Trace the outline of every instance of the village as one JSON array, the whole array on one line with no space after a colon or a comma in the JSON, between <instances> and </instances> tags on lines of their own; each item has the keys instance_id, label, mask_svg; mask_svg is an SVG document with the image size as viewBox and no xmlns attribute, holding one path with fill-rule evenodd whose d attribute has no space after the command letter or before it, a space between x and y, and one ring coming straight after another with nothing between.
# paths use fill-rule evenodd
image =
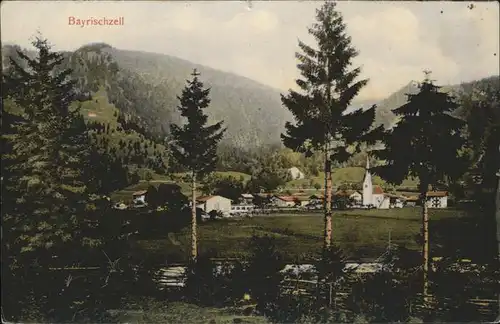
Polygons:
<instances>
[{"instance_id":1,"label":"village","mask_svg":"<svg viewBox=\"0 0 500 324\"><path fill-rule=\"evenodd\" d=\"M238 199L234 200L218 195L204 195L197 197L197 208L203 220L210 218L209 214L214 214L218 217L249 216L288 211L305 212L323 209L325 201L324 194L308 194L316 189L302 189L297 192L287 195L283 194L281 189L274 193L242 193ZM387 192L379 185L373 185L369 162L367 159L364 178L362 185L363 190L347 189L338 189L333 192L332 201L332 208L341 210L350 209L389 209L409 207L416 207L420 200L417 193L409 193ZM428 208L448 208L448 191L428 191L426 203ZM115 203L115 209L140 208L147 207L147 189L132 193L132 203L128 206L122 202ZM292 179L304 179L305 174L296 167L291 167L288 171Z\"/></svg>"}]
</instances>

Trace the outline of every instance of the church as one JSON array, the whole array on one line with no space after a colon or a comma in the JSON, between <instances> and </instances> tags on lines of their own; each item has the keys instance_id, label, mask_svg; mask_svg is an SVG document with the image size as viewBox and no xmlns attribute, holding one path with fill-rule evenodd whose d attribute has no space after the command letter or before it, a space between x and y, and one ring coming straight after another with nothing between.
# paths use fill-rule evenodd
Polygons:
<instances>
[{"instance_id":1,"label":"church","mask_svg":"<svg viewBox=\"0 0 500 324\"><path fill-rule=\"evenodd\" d=\"M378 209L390 209L390 198L386 195L381 187L377 185L373 186L372 181L372 177L370 171L369 159L367 156L367 161L365 174L363 183L363 187L362 200L363 206L373 206Z\"/></svg>"}]
</instances>

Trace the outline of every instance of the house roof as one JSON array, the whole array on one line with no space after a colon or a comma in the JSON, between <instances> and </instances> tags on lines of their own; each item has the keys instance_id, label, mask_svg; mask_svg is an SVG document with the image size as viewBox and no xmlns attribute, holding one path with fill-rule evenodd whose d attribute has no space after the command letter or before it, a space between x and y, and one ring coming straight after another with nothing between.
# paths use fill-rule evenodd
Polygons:
<instances>
[{"instance_id":1,"label":"house roof","mask_svg":"<svg viewBox=\"0 0 500 324\"><path fill-rule=\"evenodd\" d=\"M444 191L429 191L428 193L427 191L427 196L430 197L444 197L448 196L448 192Z\"/></svg>"},{"instance_id":2,"label":"house roof","mask_svg":"<svg viewBox=\"0 0 500 324\"><path fill-rule=\"evenodd\" d=\"M359 194L360 193L355 190L340 190L336 192L335 191L334 195L339 196L345 196L349 197L354 194L357 193Z\"/></svg>"},{"instance_id":3,"label":"house roof","mask_svg":"<svg viewBox=\"0 0 500 324\"><path fill-rule=\"evenodd\" d=\"M307 196L301 195L295 195L293 196L294 200L304 201L308 201L311 199Z\"/></svg>"},{"instance_id":4,"label":"house roof","mask_svg":"<svg viewBox=\"0 0 500 324\"><path fill-rule=\"evenodd\" d=\"M428 192L427 193L427 197L444 197L448 196L448 192L446 191L430 191ZM415 196L406 197L404 198L408 201L417 201L419 200L419 196L417 195L413 195Z\"/></svg>"},{"instance_id":5,"label":"house roof","mask_svg":"<svg viewBox=\"0 0 500 324\"><path fill-rule=\"evenodd\" d=\"M210 195L208 196L201 196L196 199L199 202L204 202L209 200L214 197L215 197L217 196Z\"/></svg>"},{"instance_id":6,"label":"house roof","mask_svg":"<svg viewBox=\"0 0 500 324\"><path fill-rule=\"evenodd\" d=\"M247 194L245 193L240 195L242 196L240 197L247 198L253 198L255 197L251 194Z\"/></svg>"},{"instance_id":7,"label":"house roof","mask_svg":"<svg viewBox=\"0 0 500 324\"><path fill-rule=\"evenodd\" d=\"M295 201L296 197L290 196L276 196L276 198L277 198L284 201L291 202Z\"/></svg>"},{"instance_id":8,"label":"house roof","mask_svg":"<svg viewBox=\"0 0 500 324\"><path fill-rule=\"evenodd\" d=\"M146 194L147 192L147 190L143 190L135 192L131 195L136 196L141 196Z\"/></svg>"},{"instance_id":9,"label":"house roof","mask_svg":"<svg viewBox=\"0 0 500 324\"><path fill-rule=\"evenodd\" d=\"M201 196L196 199L198 203L199 202L205 202L213 198L217 198L216 197L225 199L229 200L231 199L218 195L209 195L207 196Z\"/></svg>"},{"instance_id":10,"label":"house roof","mask_svg":"<svg viewBox=\"0 0 500 324\"><path fill-rule=\"evenodd\" d=\"M374 185L373 188L373 194L384 194L384 192L382 188L378 185Z\"/></svg>"},{"instance_id":11,"label":"house roof","mask_svg":"<svg viewBox=\"0 0 500 324\"><path fill-rule=\"evenodd\" d=\"M388 193L387 193L384 195L391 198L404 199L406 200L408 198L400 195Z\"/></svg>"}]
</instances>

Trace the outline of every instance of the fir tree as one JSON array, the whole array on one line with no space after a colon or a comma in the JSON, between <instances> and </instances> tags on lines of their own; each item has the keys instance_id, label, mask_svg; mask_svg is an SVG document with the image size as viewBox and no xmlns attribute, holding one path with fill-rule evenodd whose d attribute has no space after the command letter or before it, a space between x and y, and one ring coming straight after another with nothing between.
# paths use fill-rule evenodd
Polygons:
<instances>
[{"instance_id":1,"label":"fir tree","mask_svg":"<svg viewBox=\"0 0 500 324\"><path fill-rule=\"evenodd\" d=\"M321 150L324 155L325 185L325 224L324 243L325 247L330 246L332 238L331 217L332 182L331 175L331 161L346 162L352 153L347 149L368 130L374 119L374 109L370 109L366 113L359 111L349 114L344 113L361 88L367 84L367 80L356 80L360 73L360 68L350 69L351 63L358 53L352 46L350 37L346 35L343 19L334 2L327 2L317 11L316 18L317 22L309 29L309 33L313 36L316 42L316 49L299 41L299 46L303 53L296 53L296 57L300 62L297 66L303 78L296 80L301 92L290 90L286 96L282 96L282 102L293 114L295 118L295 123L286 122L286 134L282 135L283 142L288 147L296 151L305 153L310 157L314 151Z\"/></svg>"},{"instance_id":2,"label":"fir tree","mask_svg":"<svg viewBox=\"0 0 500 324\"><path fill-rule=\"evenodd\" d=\"M37 38L33 43L40 55L35 59L31 59L21 52L17 54L28 63L29 70L25 70L12 59L11 62L14 72L6 77L6 83L12 91L7 94L23 109L22 120L15 125L12 137L13 151L17 161L12 167L12 171L18 171L23 174L15 182L11 182L13 189L23 194L18 200L24 204L24 212L33 215L25 226L33 235L26 234L22 236L26 241L23 250L28 250L53 244L57 241L64 242L70 239L71 214L82 208L81 204L84 200L85 190L84 180L79 170L86 159L87 149L90 141L82 118L78 111L70 109L74 94L74 82L67 80L72 70L65 70L59 73L53 71L62 61L62 56L51 51L47 41ZM54 222L68 230L56 230L47 224L44 230L38 230L39 223ZM60 222L61 217L68 217L68 222ZM68 205L76 210L70 211Z\"/></svg>"},{"instance_id":3,"label":"fir tree","mask_svg":"<svg viewBox=\"0 0 500 324\"><path fill-rule=\"evenodd\" d=\"M217 146L226 131L222 127L223 121L209 126L206 125L208 117L203 113L203 109L209 108L210 101L209 97L210 89L204 89L203 84L198 78L199 74L195 69L192 74L193 79L188 81L179 98L180 104L178 109L183 117L187 118L187 123L181 127L174 124L171 125L171 133L173 140L170 147L172 158L176 163L183 166L189 171L191 179L192 201L192 258L196 261L197 253L196 197L196 184L215 169L217 158Z\"/></svg>"},{"instance_id":4,"label":"fir tree","mask_svg":"<svg viewBox=\"0 0 500 324\"><path fill-rule=\"evenodd\" d=\"M447 94L440 91L438 86L434 85L427 75L421 86L418 94L408 95L408 103L392 111L400 118L398 125L381 136L386 148L373 152L377 157L386 163L371 169L392 184L401 184L403 180L409 176L418 178L422 210L422 232L423 240L422 244L424 285L424 297L428 291L429 244L427 196L429 188L439 183L445 178L456 179L461 175L466 168L466 160L460 153L464 146L464 140L461 134L464 122L450 114L458 107Z\"/></svg>"},{"instance_id":5,"label":"fir tree","mask_svg":"<svg viewBox=\"0 0 500 324\"><path fill-rule=\"evenodd\" d=\"M96 209L99 200L91 196L89 178L91 138L79 110L69 106L74 100L74 82L69 79L72 70L60 70L59 66L63 60L62 55L51 51L47 40L37 38L33 43L38 55L32 59L18 51L18 55L28 68L24 68L11 59L11 70L3 79L9 104L18 108L19 114L2 120L9 122L2 136L3 147L2 164L2 194L2 216L6 230L3 234L3 250L2 269L16 285L10 284L8 297L19 303L29 295L34 294L42 309L54 320L69 321L76 310L74 301L82 296L68 295L57 289L68 288L72 281L68 277L66 283L48 268L53 267L63 267L94 260L92 256L93 248L101 244L103 240L94 230L98 223L100 209Z\"/></svg>"}]
</instances>

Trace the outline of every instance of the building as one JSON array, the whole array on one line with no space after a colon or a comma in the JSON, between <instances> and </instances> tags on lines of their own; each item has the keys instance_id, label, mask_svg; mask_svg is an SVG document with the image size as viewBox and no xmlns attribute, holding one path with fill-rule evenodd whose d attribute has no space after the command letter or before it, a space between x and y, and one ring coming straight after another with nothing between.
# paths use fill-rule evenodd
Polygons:
<instances>
[{"instance_id":1,"label":"building","mask_svg":"<svg viewBox=\"0 0 500 324\"><path fill-rule=\"evenodd\" d=\"M447 208L448 196L448 192L444 191L428 191L427 194L427 199L426 204L428 208ZM415 196L406 197L406 206L416 206L421 205L421 200L419 195L413 195Z\"/></svg>"},{"instance_id":2,"label":"building","mask_svg":"<svg viewBox=\"0 0 500 324\"><path fill-rule=\"evenodd\" d=\"M373 197L373 188L371 176L369 169L369 159L367 156L367 162L365 174L363 182L362 203L365 207L366 206L372 205Z\"/></svg>"},{"instance_id":3,"label":"building","mask_svg":"<svg viewBox=\"0 0 500 324\"><path fill-rule=\"evenodd\" d=\"M371 205L379 209L386 209L390 208L390 198L386 195L381 187L377 185L373 187L371 174L370 172L369 159L367 156L366 170L363 185L362 202L363 206L369 206Z\"/></svg>"},{"instance_id":4,"label":"building","mask_svg":"<svg viewBox=\"0 0 500 324\"><path fill-rule=\"evenodd\" d=\"M309 197L302 194L294 194L293 196L295 200L296 203L299 203L299 206L305 206L309 204L310 203L310 199Z\"/></svg>"},{"instance_id":5,"label":"building","mask_svg":"<svg viewBox=\"0 0 500 324\"><path fill-rule=\"evenodd\" d=\"M246 214L250 213L254 210L255 206L254 205L244 204L239 204L237 205L233 205L232 204L230 213L231 215Z\"/></svg>"},{"instance_id":6,"label":"building","mask_svg":"<svg viewBox=\"0 0 500 324\"><path fill-rule=\"evenodd\" d=\"M300 179L304 179L305 177L304 173L300 171L297 167L293 167L288 169L288 173L289 173L292 179L293 180Z\"/></svg>"},{"instance_id":7,"label":"building","mask_svg":"<svg viewBox=\"0 0 500 324\"><path fill-rule=\"evenodd\" d=\"M427 199L426 204L428 208L447 208L448 193L445 191L431 191L427 192Z\"/></svg>"},{"instance_id":8,"label":"building","mask_svg":"<svg viewBox=\"0 0 500 324\"><path fill-rule=\"evenodd\" d=\"M249 205L253 203L254 197L252 194L245 194L245 193L241 195L240 200L242 204L246 204Z\"/></svg>"},{"instance_id":9,"label":"building","mask_svg":"<svg viewBox=\"0 0 500 324\"><path fill-rule=\"evenodd\" d=\"M197 207L203 210L204 212L209 213L214 210L226 213L229 213L231 210L231 200L227 198L220 196L217 195L213 196L202 196L196 199L198 204Z\"/></svg>"},{"instance_id":10,"label":"building","mask_svg":"<svg viewBox=\"0 0 500 324\"><path fill-rule=\"evenodd\" d=\"M334 196L347 198L356 204L362 204L363 200L363 198L362 194L355 190L340 190L336 192L335 192Z\"/></svg>"},{"instance_id":11,"label":"building","mask_svg":"<svg viewBox=\"0 0 500 324\"><path fill-rule=\"evenodd\" d=\"M416 195L412 196L406 197L406 206L410 206L412 207L417 206L417 205L419 201L419 197Z\"/></svg>"},{"instance_id":12,"label":"building","mask_svg":"<svg viewBox=\"0 0 500 324\"><path fill-rule=\"evenodd\" d=\"M276 207L293 207L296 205L296 201L295 197L291 196L276 196L276 195L271 198L271 204L275 206Z\"/></svg>"},{"instance_id":13,"label":"building","mask_svg":"<svg viewBox=\"0 0 500 324\"><path fill-rule=\"evenodd\" d=\"M323 204L324 202L324 196L322 195L318 195L314 194L309 197L309 200L310 204Z\"/></svg>"},{"instance_id":14,"label":"building","mask_svg":"<svg viewBox=\"0 0 500 324\"><path fill-rule=\"evenodd\" d=\"M388 197L390 201L390 208L403 208L405 204L406 200L406 198L402 196L394 194L386 194L386 197Z\"/></svg>"},{"instance_id":15,"label":"building","mask_svg":"<svg viewBox=\"0 0 500 324\"><path fill-rule=\"evenodd\" d=\"M140 191L135 192L132 194L133 198L133 202L135 205L146 204L145 198L146 199L147 190L142 190Z\"/></svg>"}]
</instances>

